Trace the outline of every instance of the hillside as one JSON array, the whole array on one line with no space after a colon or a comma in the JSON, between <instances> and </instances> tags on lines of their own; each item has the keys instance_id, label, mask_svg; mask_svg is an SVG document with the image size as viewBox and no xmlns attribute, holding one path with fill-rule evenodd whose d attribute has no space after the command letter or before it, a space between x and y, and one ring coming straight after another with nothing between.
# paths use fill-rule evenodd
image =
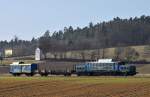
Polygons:
<instances>
[{"instance_id":1,"label":"hillside","mask_svg":"<svg viewBox=\"0 0 150 97\"><path fill-rule=\"evenodd\" d=\"M102 58L103 50L104 49L96 49L92 50L82 50L70 51L63 53L59 52L61 53L55 53L56 56L55 57L53 53L48 53L47 56L49 58L59 58L57 59L61 58L65 58L63 57L68 58L77 59L81 59L85 58L83 59L94 60L100 58ZM146 52L148 51L145 51L145 47L146 49L147 45L143 45L141 46L135 46L121 47L124 48L132 48L138 53L138 57L133 61L143 60L150 61L150 56L146 55L148 56L145 56L145 52ZM115 58L116 54L115 56L115 49L117 48L106 48L105 51L105 58Z\"/></svg>"},{"instance_id":2,"label":"hillside","mask_svg":"<svg viewBox=\"0 0 150 97\"><path fill-rule=\"evenodd\" d=\"M140 74L150 74L150 64L141 64L141 66L139 68L137 65L137 72Z\"/></svg>"},{"instance_id":3,"label":"hillside","mask_svg":"<svg viewBox=\"0 0 150 97\"><path fill-rule=\"evenodd\" d=\"M82 61L83 55L84 53L84 59L88 60L92 60L90 59L93 58L93 60L98 59L100 55L100 59L102 56L102 49L96 49L94 50L88 50L72 51L66 52L65 54L63 53L65 56L65 58L71 59L81 59ZM3 61L2 64L6 64L6 65L10 64L15 61L24 61L26 63L33 63L33 62L35 63L36 62L33 57L32 55L31 58L29 57L8 58ZM143 60L150 61L150 57L146 56L148 57L145 57L145 52L144 54L145 50L144 51L145 47L148 47L145 45L141 46L130 46L130 48L134 48L136 52L137 51L139 55L139 57L134 61L138 61ZM150 64L135 64L137 67L137 72L139 72L139 74L150 74ZM49 62L51 63L49 64L52 64L60 61L61 63L60 57L61 59L62 53L57 53L57 59L58 60L52 59L56 57L53 54L49 53L48 52L47 57L51 59ZM115 54L115 52L114 54L116 48L107 48L105 54L106 58L114 58ZM76 62L76 60L72 61L74 62ZM70 61L71 64L73 62L71 61ZM92 55L94 52L94 56ZM65 62L65 60L62 61ZM77 61L80 62L79 60ZM68 61L67 59L66 61ZM62 65L64 65L63 63Z\"/></svg>"},{"instance_id":4,"label":"hillside","mask_svg":"<svg viewBox=\"0 0 150 97\"><path fill-rule=\"evenodd\" d=\"M93 52L94 53L94 57L93 60L94 58L96 59L100 56L101 59L102 55L102 49L96 49L94 50L86 50L72 51L66 52L65 57L67 58L78 59L82 59L83 57L83 53L84 55L84 59L86 59L91 60L92 56ZM147 53L149 52L145 51L145 48L148 46L146 45L143 45L139 46L128 46L131 48L135 49L136 53L137 51L139 55L139 57L133 61L137 61L143 60L147 61L150 61L150 56L146 55L145 57L145 52L147 52ZM137 68L137 72L140 74L150 74L150 64L135 64ZM116 48L107 48L105 54L106 52L106 58L114 58L115 54L115 52L114 54ZM54 58L53 54L49 53L48 56L50 58ZM59 52L57 58L61 58L59 56L60 54Z\"/></svg>"},{"instance_id":5,"label":"hillside","mask_svg":"<svg viewBox=\"0 0 150 97\"><path fill-rule=\"evenodd\" d=\"M98 22L95 24L91 23L87 24L87 26L80 28L81 27L74 28L70 25L69 27L64 27L64 29L60 29L57 31L52 32L52 31L47 30L43 35L36 39L34 38L30 41L25 40L21 40L20 37L15 36L13 40L12 38L11 41L0 41L0 52L2 56L4 56L3 54L4 50L10 48L8 49L13 48L13 56L27 56L33 54L34 54L36 47L38 47L42 50L44 55L45 55L49 52L53 53L54 54L60 52L64 52L76 50L85 50L100 49L114 47L118 47L123 46L125 47L135 45L148 45L150 42L150 16L147 16L143 15L140 17L133 17L126 19L122 19L118 17L115 18L109 21Z\"/></svg>"}]
</instances>

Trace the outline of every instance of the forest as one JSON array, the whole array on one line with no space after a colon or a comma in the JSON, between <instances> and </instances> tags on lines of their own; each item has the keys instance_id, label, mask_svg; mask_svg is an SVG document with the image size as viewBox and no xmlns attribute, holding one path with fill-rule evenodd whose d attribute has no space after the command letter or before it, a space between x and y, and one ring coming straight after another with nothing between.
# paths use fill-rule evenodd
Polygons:
<instances>
[{"instance_id":1,"label":"forest","mask_svg":"<svg viewBox=\"0 0 150 97\"><path fill-rule=\"evenodd\" d=\"M103 49L111 47L122 47L131 46L144 45L148 45L150 42L150 16L147 16L143 15L140 17L132 17L128 19L122 19L118 17L114 18L114 19L107 22L102 22L95 24L91 22L86 26L82 28L79 27L75 28L71 27L73 26L66 27L62 30L51 32L48 29L46 32L42 32L45 33L37 39L33 38L31 39L33 40L23 40L16 36L10 41L4 40L6 41L0 41L0 49L1 51L8 48L12 48L14 52L13 56L26 56L34 54L36 47L39 47L42 51L44 55L48 52L54 53L57 52L63 52L79 50L80 50Z\"/></svg>"}]
</instances>

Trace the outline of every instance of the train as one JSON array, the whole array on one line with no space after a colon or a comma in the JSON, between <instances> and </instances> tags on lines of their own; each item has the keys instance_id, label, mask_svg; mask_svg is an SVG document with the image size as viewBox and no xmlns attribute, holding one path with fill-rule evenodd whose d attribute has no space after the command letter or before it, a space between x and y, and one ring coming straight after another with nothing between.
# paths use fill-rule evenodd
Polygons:
<instances>
[{"instance_id":1,"label":"train","mask_svg":"<svg viewBox=\"0 0 150 97\"><path fill-rule=\"evenodd\" d=\"M132 76L136 74L136 66L129 64L124 63L126 62L114 61L111 59L100 59L97 61L88 62L74 63L64 63L67 65L62 65L62 63L59 63L53 62L57 65L47 64L49 63L42 64L38 63L26 64L22 62L14 62L11 64L10 65L10 73L15 76L21 76L19 75L24 74L28 76L34 76L36 74L40 74L42 76L54 75L58 75L71 76L73 74L74 74L78 76L99 76L103 75L118 76L128 76L128 75Z\"/></svg>"},{"instance_id":2,"label":"train","mask_svg":"<svg viewBox=\"0 0 150 97\"><path fill-rule=\"evenodd\" d=\"M120 76L124 75L126 76L127 75L135 75L137 73L136 70L136 66L130 64L126 64L125 62L114 61L111 59L99 59L98 61L94 62L88 62L81 64L79 64L75 65L75 70L77 75L115 75L113 76L118 75L122 75Z\"/></svg>"}]
</instances>

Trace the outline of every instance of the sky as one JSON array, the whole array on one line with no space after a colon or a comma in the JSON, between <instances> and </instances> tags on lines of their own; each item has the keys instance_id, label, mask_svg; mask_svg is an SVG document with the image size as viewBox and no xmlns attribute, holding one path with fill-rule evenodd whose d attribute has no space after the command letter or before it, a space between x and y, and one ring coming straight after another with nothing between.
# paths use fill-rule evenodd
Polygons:
<instances>
[{"instance_id":1,"label":"sky","mask_svg":"<svg viewBox=\"0 0 150 97\"><path fill-rule=\"evenodd\" d=\"M48 30L52 33L52 32L60 30L63 30L64 27L72 26L75 28L79 26L81 28L88 25L91 21L95 24L100 22L107 21L111 20L116 17L125 18L133 17L137 16L138 17L142 15L150 15L150 0L0 0L0 40L11 40L15 35L24 40L31 40L33 36L34 37L37 38L44 34L45 31Z\"/></svg>"}]
</instances>

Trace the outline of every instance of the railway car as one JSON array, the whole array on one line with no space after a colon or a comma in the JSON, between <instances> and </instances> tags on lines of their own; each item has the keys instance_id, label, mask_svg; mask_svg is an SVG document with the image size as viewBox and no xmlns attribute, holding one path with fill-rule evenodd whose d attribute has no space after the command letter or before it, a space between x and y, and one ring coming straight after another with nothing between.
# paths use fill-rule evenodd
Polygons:
<instances>
[{"instance_id":1,"label":"railway car","mask_svg":"<svg viewBox=\"0 0 150 97\"><path fill-rule=\"evenodd\" d=\"M83 64L79 64L75 65L75 70L77 75L132 75L136 74L136 67L131 65L128 65L122 62L116 62L111 60L113 59L101 59L95 62L87 62Z\"/></svg>"},{"instance_id":2,"label":"railway car","mask_svg":"<svg viewBox=\"0 0 150 97\"><path fill-rule=\"evenodd\" d=\"M24 74L28 76L30 75L34 75L37 69L37 66L39 65L35 64L25 64L22 62L12 62L14 63L10 64L10 73L14 75L15 76L19 76L20 74Z\"/></svg>"},{"instance_id":3,"label":"railway car","mask_svg":"<svg viewBox=\"0 0 150 97\"><path fill-rule=\"evenodd\" d=\"M81 62L67 62L63 61L59 62L53 61L55 62L46 61L44 62L38 63L38 71L41 72L40 75L42 73L44 75L46 73L53 75L63 75L68 76L75 72L74 69L74 65L76 64L83 63Z\"/></svg>"}]
</instances>

